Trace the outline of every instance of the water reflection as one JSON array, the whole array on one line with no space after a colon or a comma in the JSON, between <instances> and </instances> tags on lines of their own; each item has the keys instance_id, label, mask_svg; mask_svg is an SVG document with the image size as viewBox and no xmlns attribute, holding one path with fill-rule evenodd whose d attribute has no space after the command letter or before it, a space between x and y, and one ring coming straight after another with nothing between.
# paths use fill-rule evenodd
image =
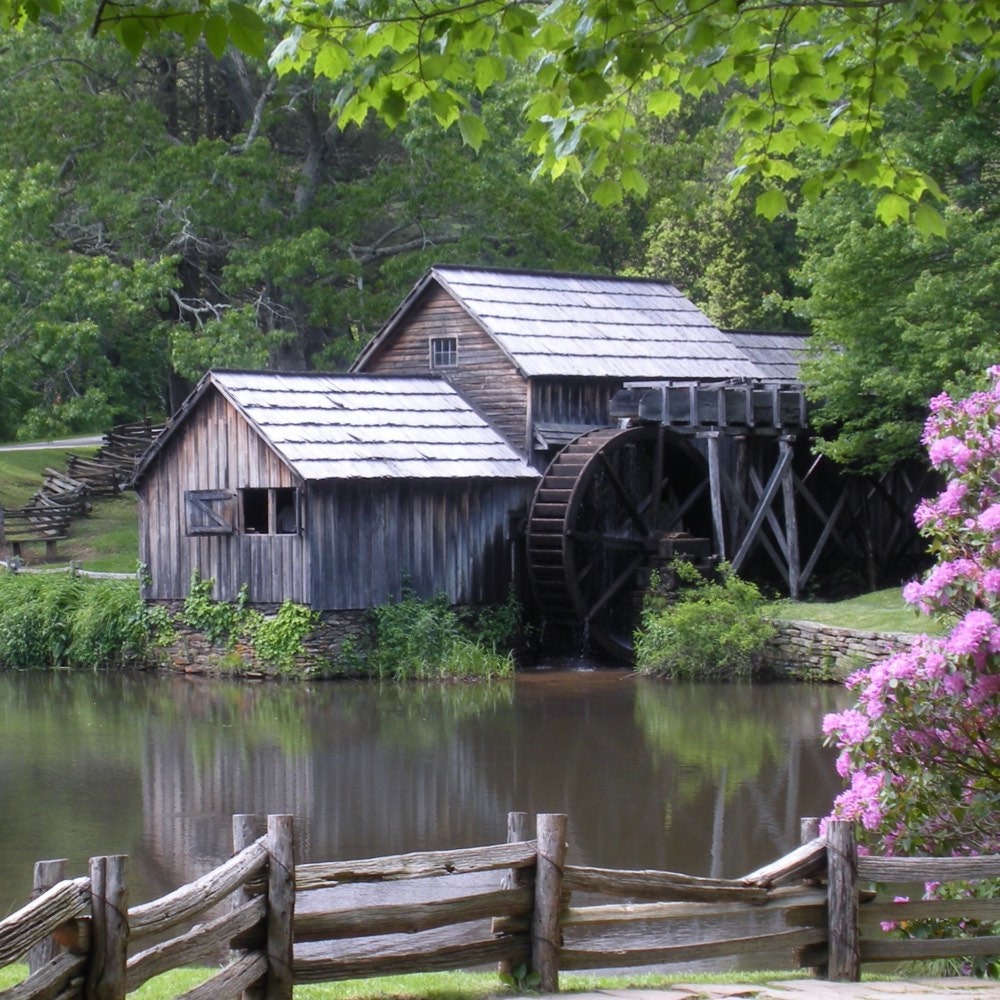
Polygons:
<instances>
[{"instance_id":1,"label":"water reflection","mask_svg":"<svg viewBox=\"0 0 1000 1000\"><path fill-rule=\"evenodd\" d=\"M820 718L846 701L839 688L794 686L677 686L609 671L540 672L504 684L386 687L369 684L253 685L157 676L0 674L0 913L16 908L27 898L34 860L67 856L72 874L82 873L90 855L121 852L130 855L131 902L152 898L206 871L230 854L230 816L236 812L295 814L301 860L319 860L490 843L503 840L508 810L569 813L572 862L610 867L670 868L695 874L739 875L791 848L798 840L798 816L825 812L838 786L830 755L820 747Z\"/></svg>"}]
</instances>

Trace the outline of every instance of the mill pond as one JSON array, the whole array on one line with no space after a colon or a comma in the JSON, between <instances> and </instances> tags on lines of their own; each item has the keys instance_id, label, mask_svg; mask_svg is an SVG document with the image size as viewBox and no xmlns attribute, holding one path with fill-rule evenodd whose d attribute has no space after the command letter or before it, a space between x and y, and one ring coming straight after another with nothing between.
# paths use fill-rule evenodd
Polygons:
<instances>
[{"instance_id":1,"label":"mill pond","mask_svg":"<svg viewBox=\"0 0 1000 1000\"><path fill-rule=\"evenodd\" d=\"M538 669L499 684L377 686L371 683L331 682L307 685L251 684L158 675L18 673L0 675L0 844L0 914L19 908L29 897L34 861L68 857L70 874L84 874L90 855L128 854L131 903L153 898L197 877L230 855L232 813L294 813L300 861L342 859L502 842L509 810L568 813L571 863L608 867L659 868L699 875L736 876L772 860L798 844L800 815L825 815L839 786L831 751L822 746L821 717L846 705L849 696L841 687L792 684L686 686L637 677L624 671Z\"/></svg>"}]
</instances>

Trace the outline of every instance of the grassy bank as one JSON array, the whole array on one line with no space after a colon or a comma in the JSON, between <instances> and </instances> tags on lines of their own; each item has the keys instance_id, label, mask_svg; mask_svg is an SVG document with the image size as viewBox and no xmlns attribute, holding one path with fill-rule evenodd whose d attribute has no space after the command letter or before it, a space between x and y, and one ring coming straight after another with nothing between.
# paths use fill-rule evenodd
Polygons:
<instances>
[{"instance_id":1,"label":"grassy bank","mask_svg":"<svg viewBox=\"0 0 1000 1000\"><path fill-rule=\"evenodd\" d=\"M137 567L137 502L134 493L126 493L116 497L98 499L91 513L73 520L69 528L67 540L59 542L56 562L63 565L75 560L88 570L98 572L134 572ZM93 455L95 448L0 451L0 506L13 508L25 505L42 484L46 468L65 469L67 454ZM45 547L40 544L24 546L24 563L30 566L44 565Z\"/></svg>"},{"instance_id":2,"label":"grassy bank","mask_svg":"<svg viewBox=\"0 0 1000 1000\"><path fill-rule=\"evenodd\" d=\"M818 601L795 602L787 600L771 602L765 606L765 613L779 619L809 621L827 625L864 631L914 633L934 633L942 631L943 625L931 618L921 614L903 600L901 588L891 588L849 599L830 603Z\"/></svg>"}]
</instances>

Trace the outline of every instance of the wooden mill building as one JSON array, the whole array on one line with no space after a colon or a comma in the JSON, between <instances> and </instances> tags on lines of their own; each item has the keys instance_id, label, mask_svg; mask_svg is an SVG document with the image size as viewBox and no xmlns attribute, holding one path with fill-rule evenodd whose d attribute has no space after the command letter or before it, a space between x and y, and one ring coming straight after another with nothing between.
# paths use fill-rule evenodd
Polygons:
<instances>
[{"instance_id":1,"label":"wooden mill building","mask_svg":"<svg viewBox=\"0 0 1000 1000\"><path fill-rule=\"evenodd\" d=\"M812 454L804 391L797 370L806 343L801 336L719 330L675 288L664 281L443 266L429 269L344 376L214 371L205 377L139 466L140 553L150 572L149 598L181 601L194 571L217 582L216 596L230 600L245 583L252 604L268 606L289 598L322 611L359 612L398 597L405 585L424 598L444 594L455 605L502 601L512 583L547 623L582 628L614 653L628 649L636 597L650 571L680 552L727 560L743 573L763 567L794 597L831 553L853 566L891 567L914 542L910 513L922 489L918 478L878 482L845 477Z\"/></svg>"},{"instance_id":2,"label":"wooden mill building","mask_svg":"<svg viewBox=\"0 0 1000 1000\"><path fill-rule=\"evenodd\" d=\"M294 374L213 371L206 375L142 460L135 480L139 499L140 559L148 569L147 598L162 601L184 600L194 571L215 581L215 598L232 601L245 583L252 604L267 606L289 599L321 611L370 608L399 598L405 584L426 597L444 593L455 605L503 602L511 581L511 511L524 511L539 476L449 384L438 378Z\"/></svg>"},{"instance_id":3,"label":"wooden mill building","mask_svg":"<svg viewBox=\"0 0 1000 1000\"><path fill-rule=\"evenodd\" d=\"M775 377L772 370L752 357L733 335L720 330L671 284L655 280L439 266L429 270L362 353L351 370L359 373L437 374L448 379L510 443L541 469L559 448L585 430L609 426L609 401L626 382L637 380L713 381ZM784 338L781 362L787 367L788 352L802 346L802 337Z\"/></svg>"}]
</instances>

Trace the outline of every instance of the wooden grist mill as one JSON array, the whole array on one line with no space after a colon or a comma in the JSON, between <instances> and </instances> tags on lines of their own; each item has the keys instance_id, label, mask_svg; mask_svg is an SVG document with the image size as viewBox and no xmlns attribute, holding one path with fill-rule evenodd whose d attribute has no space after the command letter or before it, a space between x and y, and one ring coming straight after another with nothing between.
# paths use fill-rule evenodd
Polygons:
<instances>
[{"instance_id":1,"label":"wooden grist mill","mask_svg":"<svg viewBox=\"0 0 1000 1000\"><path fill-rule=\"evenodd\" d=\"M609 412L621 425L582 433L553 459L537 489L528 515L527 561L533 594L544 620L558 630L580 630L605 652L619 658L631 657L633 632L650 575L680 556L705 570L724 560L737 572L770 584L797 599L818 570L839 562L845 572L872 577L876 567L913 565L921 550L909 514L927 487L924 470L899 468L882 477L850 476L811 452L804 389L797 383L747 381L631 384L614 395Z\"/></svg>"},{"instance_id":2,"label":"wooden grist mill","mask_svg":"<svg viewBox=\"0 0 1000 1000\"><path fill-rule=\"evenodd\" d=\"M662 280L438 265L427 272L358 357L350 373L208 372L138 465L141 561L149 568L144 596L151 601L185 601L193 573L214 581L216 598L233 601L245 583L250 605L271 610L287 598L307 605L338 630L362 629L369 610L406 592L470 609L501 602L513 591L548 638L563 631L575 649L586 636L615 657L631 657L631 636L651 573L680 555L707 567L726 561L739 573L796 598L815 586L826 596L848 589L830 585L840 575L853 590L897 584L911 574L921 553L911 513L924 488L925 470L899 468L882 477L854 476L815 456L798 361L809 348L803 334L720 330L672 285Z\"/></svg>"}]
</instances>

